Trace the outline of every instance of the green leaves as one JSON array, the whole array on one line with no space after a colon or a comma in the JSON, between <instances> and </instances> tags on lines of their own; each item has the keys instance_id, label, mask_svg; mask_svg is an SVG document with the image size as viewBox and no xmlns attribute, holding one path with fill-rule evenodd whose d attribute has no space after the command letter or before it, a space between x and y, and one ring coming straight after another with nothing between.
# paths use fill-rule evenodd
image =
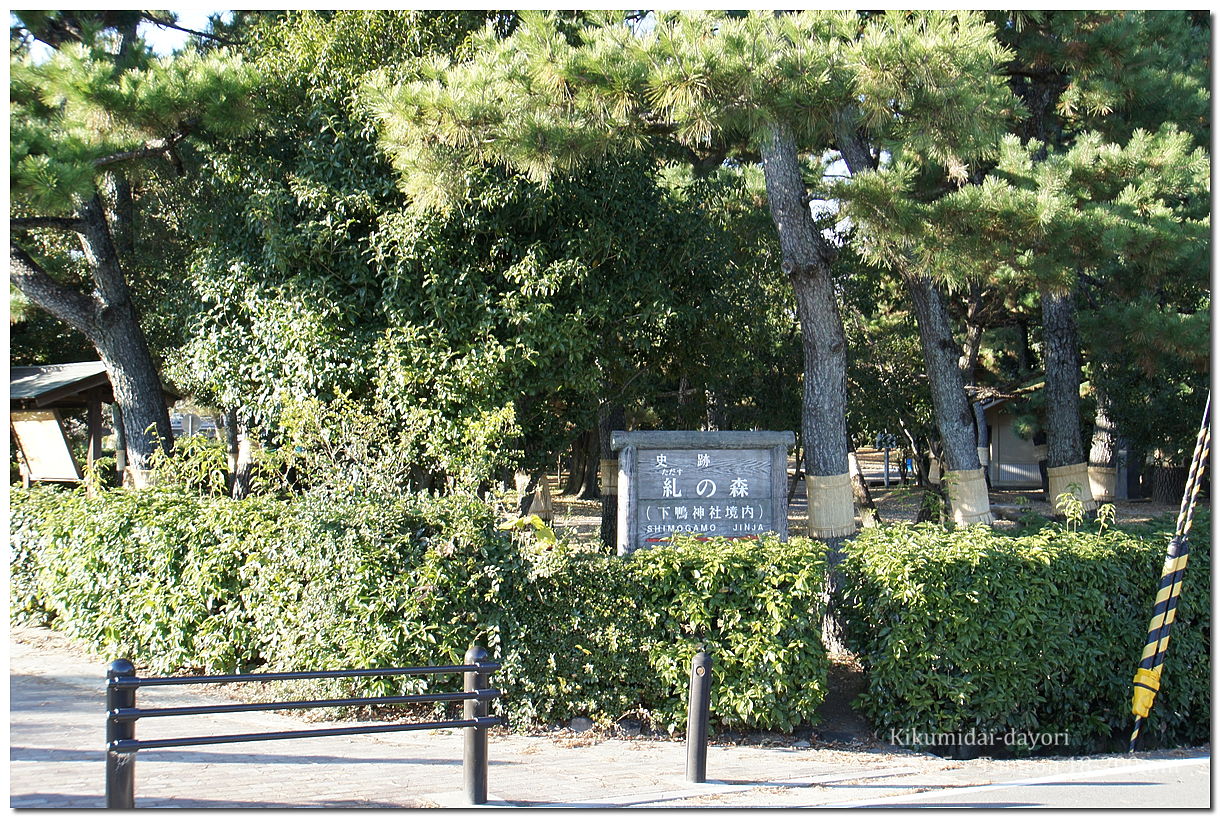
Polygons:
<instances>
[{"instance_id":1,"label":"green leaves","mask_svg":"<svg viewBox=\"0 0 1220 818\"><path fill-rule=\"evenodd\" d=\"M450 49L448 14L351 12L327 16L294 13L255 28L253 61L268 78L270 110L263 129L244 141L208 146L203 203L192 228L204 238L191 270L201 305L185 355L171 358L177 383L224 407L237 407L271 427L290 403L348 395L402 428L405 447L419 470L465 483L484 479L505 465L535 467L593 425L593 413L607 391L632 383L626 402L654 386L640 371L666 372L699 320L689 294L708 290L737 248L709 247L698 204L669 196L647 154L624 153L559 176L546 189L494 166L478 166L466 154L483 140L444 144L416 119L433 115L495 123L498 109L491 95L469 94L454 110L434 111L434 96L448 94L445 75L466 47L444 58L427 54ZM401 90L409 117L386 127L392 139L402 125L405 144L449 164L404 197L375 141L370 111ZM504 63L478 68L490 77L554 91L581 83L584 69L572 64L532 75L509 50ZM561 146L573 133L525 109L536 138ZM567 40L544 37L532 47L566 54ZM350 94L370 68L366 98L358 104ZM443 213L424 205L442 194L455 208ZM402 48L380 42L373 31L394 32ZM492 30L472 34L472 42L495 43L498 35Z\"/></svg>"},{"instance_id":2,"label":"green leaves","mask_svg":"<svg viewBox=\"0 0 1220 818\"><path fill-rule=\"evenodd\" d=\"M994 37L994 31L979 12L893 13L862 29L861 37L852 44L848 59L857 76L856 90L863 121L879 134L879 141L904 156L948 169L960 182L965 181L964 162L990 157L1008 122L1016 116L1020 106L999 70L1011 55Z\"/></svg>"},{"instance_id":3,"label":"green leaves","mask_svg":"<svg viewBox=\"0 0 1220 818\"><path fill-rule=\"evenodd\" d=\"M648 642L651 664L677 697L685 692L691 656L702 646L712 653L716 683L712 689L712 715L723 726L758 727L788 731L812 720L814 712L825 696L828 662L819 637L823 612L821 597L825 566L824 548L819 542L796 538L786 544L770 537L757 541L699 540L678 538L673 545L635 552L628 563L642 592L635 607L636 614L655 627L655 642ZM677 726L685 720L685 702L672 700L651 706L659 722Z\"/></svg>"},{"instance_id":4,"label":"green leaves","mask_svg":"<svg viewBox=\"0 0 1220 818\"><path fill-rule=\"evenodd\" d=\"M145 672L289 670L457 663L471 642L482 641L505 665L496 682L506 693L504 705L515 725L553 724L581 714L607 724L631 713L672 731L684 723L689 660L699 645L709 646L716 659L713 715L721 724L786 729L810 719L825 693L826 660L819 641L823 560L821 545L807 541L681 542L624 559L580 550L527 517L512 526L539 531L536 541L498 529L491 508L470 498L407 496L391 501L349 492L284 500L208 498L189 490L164 487L138 492L112 491L96 495L43 489L13 494L13 616L54 623L111 657L130 655ZM385 684L358 680L311 692L331 694L390 693ZM409 683L416 693L447 683L430 679Z\"/></svg>"},{"instance_id":5,"label":"green leaves","mask_svg":"<svg viewBox=\"0 0 1220 818\"><path fill-rule=\"evenodd\" d=\"M1014 64L1037 69L1043 66L1060 73L1055 80L1065 84L1056 101L1055 113L1070 131L1100 129L1121 142L1136 128L1156 128L1162 121L1177 120L1193 133L1203 134L1208 127L1209 96L1207 67L1198 57L1206 52L1210 29L1182 11L1058 11L1029 15L1018 23L1017 15L1007 12L992 12L998 38L1015 51Z\"/></svg>"},{"instance_id":6,"label":"green leaves","mask_svg":"<svg viewBox=\"0 0 1220 818\"><path fill-rule=\"evenodd\" d=\"M458 660L471 641L483 640L504 663L501 679L508 711L516 724L557 723L582 714L607 724L629 714L646 715L656 726L681 729L690 657L702 645L715 657L712 717L723 726L788 730L810 720L825 694L827 660L820 642L825 549L816 541L679 541L622 559L583 551L568 542L517 542L483 503L460 497L370 501L357 493L290 500L205 498L189 491L161 488L138 492L112 491L93 496L54 489L13 492L12 615L26 620L51 621L112 657L127 652L152 673L419 665ZM978 525L949 531L926 525L867 529L846 549L844 614L869 674L869 689L858 704L879 731L964 732L970 729L1064 731L1077 749L1104 748L1109 732L1129 729L1130 678L1142 649L1168 533L1155 527L1076 534L1053 526L1010 537ZM1204 741L1209 720L1209 543L1203 518L1192 533L1192 551L1162 691L1147 732L1163 742Z\"/></svg>"},{"instance_id":7,"label":"green leaves","mask_svg":"<svg viewBox=\"0 0 1220 818\"><path fill-rule=\"evenodd\" d=\"M833 142L834 121L842 112L859 108L861 122L886 146L900 146L912 156L954 168L975 157L988 155L1017 105L997 69L1007 55L979 13L929 13L860 17L851 12L806 11L781 14L756 10L742 16L718 12L659 12L652 30L636 34L623 24L595 20L581 28L575 46L561 34L559 17L552 13L522 14L522 24L509 39L480 39L470 62L428 67L426 78L396 84L383 75L366 85L365 99L379 122L382 146L393 158L406 190L418 207L452 207L448 193L468 163L508 166L539 182L619 150L639 148L660 136L697 151L737 146L752 148L770 123L783 120L794 128L802 150L823 153Z\"/></svg>"},{"instance_id":8,"label":"green leaves","mask_svg":"<svg viewBox=\"0 0 1220 818\"><path fill-rule=\"evenodd\" d=\"M158 155L191 132L233 136L249 128L253 122L256 76L237 56L224 52L196 53L144 61L140 66L126 70L117 69L113 55L78 44L67 44L40 62L27 55L11 54L10 172L16 201L41 211L61 212L71 209L73 198L91 195L93 180L105 164Z\"/></svg>"},{"instance_id":9,"label":"green leaves","mask_svg":"<svg viewBox=\"0 0 1220 818\"><path fill-rule=\"evenodd\" d=\"M1011 537L977 525L949 532L925 525L867 529L848 548L844 566L848 596L845 610L850 636L860 651L869 675L869 688L857 704L879 731L963 733L974 727L999 734L1014 729L1068 734L1071 747L1082 750L1108 749L1111 734L1130 729L1130 679L1139 660L1165 549L1165 529L1108 530L1098 534L1047 527ZM1166 679L1173 678L1172 698L1158 699L1152 728L1162 742L1189 743L1205 739L1209 711L1208 676L1209 595L1206 584L1188 580L1175 626ZM1210 544L1205 534L1192 542L1189 576L1207 576Z\"/></svg>"}]
</instances>

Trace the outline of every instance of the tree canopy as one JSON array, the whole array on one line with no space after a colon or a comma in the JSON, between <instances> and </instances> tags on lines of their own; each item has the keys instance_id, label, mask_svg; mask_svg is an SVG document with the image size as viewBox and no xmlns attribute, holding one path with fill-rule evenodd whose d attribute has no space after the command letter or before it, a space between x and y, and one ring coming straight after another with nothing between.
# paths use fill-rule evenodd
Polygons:
<instances>
[{"instance_id":1,"label":"tree canopy","mask_svg":"<svg viewBox=\"0 0 1220 818\"><path fill-rule=\"evenodd\" d=\"M913 456L938 454L950 470L977 471L984 395L1015 395L1046 375L1023 431L1051 432L1050 466L1082 462L1092 424L1115 428L1130 448L1167 464L1183 460L1209 369L1210 94L1205 69L1208 19L1184 12L349 11L234 12L171 56L156 56L136 32L162 12L19 12L11 34L10 163L14 362L76 359L93 347L120 382L141 469L169 423L157 408L161 374L283 455L379 459L384 485L447 491L485 488L517 468L541 474L569 452L606 460L612 427L798 428L807 475L846 480L849 449L895 431ZM830 540L853 528L840 516L819 529ZM309 483L301 459L290 478Z\"/></svg>"},{"instance_id":2,"label":"tree canopy","mask_svg":"<svg viewBox=\"0 0 1220 818\"><path fill-rule=\"evenodd\" d=\"M46 58L36 57L23 37L13 37L10 60L10 280L26 298L85 336L106 365L123 420L128 455L138 475L148 469L153 450L166 447L172 437L159 379L132 292L132 275L147 252L161 262L173 256L155 243L137 244L139 205L159 199L146 189L167 190L147 166L150 162L166 163L183 173L183 154L189 142L241 131L252 123L251 96L255 78L236 55L189 53L156 59L135 34L139 13L33 12L21 28L53 47Z\"/></svg>"}]
</instances>

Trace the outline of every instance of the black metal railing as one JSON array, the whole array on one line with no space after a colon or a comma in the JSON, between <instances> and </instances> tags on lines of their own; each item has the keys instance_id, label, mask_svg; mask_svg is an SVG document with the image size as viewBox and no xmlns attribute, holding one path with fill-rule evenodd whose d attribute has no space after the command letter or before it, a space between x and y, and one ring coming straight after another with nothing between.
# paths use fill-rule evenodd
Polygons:
<instances>
[{"instance_id":1,"label":"black metal railing","mask_svg":"<svg viewBox=\"0 0 1220 818\"><path fill-rule=\"evenodd\" d=\"M488 728L504 721L488 715L490 700L501 696L500 691L488 687L490 674L501 667L500 663L488 661L488 653L477 645L466 653L464 665L449 666L150 678L137 678L133 664L125 658L112 663L107 672L106 779L106 807L111 808L134 808L134 766L138 750L231 743L452 728L464 728L463 774L465 795L471 804L487 803ZM134 737L136 720L148 718L383 704L433 703L463 701L463 718L436 722L386 724L181 738L138 740ZM135 706L136 691L143 687L406 675L431 675L464 673L464 692L280 702L245 703L140 709Z\"/></svg>"}]
</instances>

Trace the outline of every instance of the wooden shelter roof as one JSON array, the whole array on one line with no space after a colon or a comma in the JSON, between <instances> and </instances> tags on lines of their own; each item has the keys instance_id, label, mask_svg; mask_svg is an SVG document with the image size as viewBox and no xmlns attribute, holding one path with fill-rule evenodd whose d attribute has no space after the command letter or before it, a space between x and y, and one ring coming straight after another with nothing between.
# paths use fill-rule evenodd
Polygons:
<instances>
[{"instance_id":1,"label":"wooden shelter roof","mask_svg":"<svg viewBox=\"0 0 1220 818\"><path fill-rule=\"evenodd\" d=\"M110 382L104 365L100 360L73 363L10 367L10 408L65 408L86 407L91 401L98 400L104 403L114 403L114 398ZM163 389L166 397L172 400L181 396L167 389Z\"/></svg>"},{"instance_id":2,"label":"wooden shelter roof","mask_svg":"<svg viewBox=\"0 0 1220 818\"><path fill-rule=\"evenodd\" d=\"M85 406L87 401L83 393L101 389L108 393L104 402L113 402L108 376L101 360L75 363L16 367L10 367L10 402L13 407L52 407Z\"/></svg>"}]
</instances>

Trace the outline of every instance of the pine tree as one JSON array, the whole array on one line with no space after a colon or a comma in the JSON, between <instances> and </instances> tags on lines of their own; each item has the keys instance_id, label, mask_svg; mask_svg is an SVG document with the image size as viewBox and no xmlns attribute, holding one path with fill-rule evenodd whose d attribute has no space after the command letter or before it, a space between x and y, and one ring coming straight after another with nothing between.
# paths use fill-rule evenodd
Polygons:
<instances>
[{"instance_id":1,"label":"pine tree","mask_svg":"<svg viewBox=\"0 0 1220 818\"><path fill-rule=\"evenodd\" d=\"M875 261L899 274L916 319L943 458L947 469L945 477L952 519L959 524L993 523L984 472L980 463L977 425L963 382L962 350L953 335L949 311L940 281L948 281L958 286L972 277L968 265L947 265L929 250L926 243L937 222L932 203L957 189L944 176L919 165L918 158L908 159L900 146L891 153L892 165L882 170L865 149L842 151L857 185L845 185L846 214L861 225L866 236L862 249ZM992 119L993 138L998 138L1002 120ZM959 167L957 184L963 183L964 168Z\"/></svg>"},{"instance_id":2,"label":"pine tree","mask_svg":"<svg viewBox=\"0 0 1220 818\"><path fill-rule=\"evenodd\" d=\"M863 129L872 145L896 145L925 162L955 171L987 142L988 124L1010 100L995 70L1001 55L981 15L934 13L874 16L847 12L751 13L745 14L668 12L656 14L654 27L637 31L612 14L593 17L574 30L548 14L523 15L522 25L509 39L483 38L469 63L434 63L427 81L397 85L384 80L369 95L383 122L383 142L393 154L405 187L420 204L441 204L462 186L468 161L501 164L524 172L539 181L610 151L643 145L699 167L715 167L727 157L762 164L770 212L780 241L783 270L793 284L805 362L802 431L806 472L814 490L810 530L830 540L853 532L846 424L846 344L832 273L837 248L811 218L803 157L818 157L835 146L843 129Z\"/></svg>"},{"instance_id":3,"label":"pine tree","mask_svg":"<svg viewBox=\"0 0 1220 818\"><path fill-rule=\"evenodd\" d=\"M1169 269L1198 270L1200 214L1189 203L1205 193L1206 156L1192 151L1190 135L1161 126L1169 119L1201 134L1206 130L1206 89L1187 55L1203 41L1181 13L1054 12L996 16L998 38L1013 48L1014 59L1004 67L1025 109L1013 122L1014 135L959 190L947 190L899 154L892 163L849 187L847 213L868 227L873 256L895 268L914 261L934 278L958 289L973 287L993 293L1033 293L1010 303L1030 301L1042 318L1048 467L1052 475L1051 500L1073 483L1082 500L1091 505L1081 430L1081 347L1076 310L1083 299L1111 314L1119 307L1112 299L1133 297L1137 289L1115 292L1113 284L1139 270L1146 285ZM929 374L948 371L949 331L940 332L945 362L936 368L929 359ZM965 430L965 412L960 409L940 418L941 434L956 419ZM1165 309L1145 309L1140 325L1158 321ZM1122 368L1114 365L1093 368L1098 377ZM1165 105L1168 92L1181 108Z\"/></svg>"},{"instance_id":4,"label":"pine tree","mask_svg":"<svg viewBox=\"0 0 1220 818\"><path fill-rule=\"evenodd\" d=\"M135 34L142 12L24 12L23 30L55 49L45 60L33 57L28 42L18 41L10 57L10 279L29 300L85 335L105 364L122 414L128 463L139 480L157 446L167 447L172 439L161 384L135 306L125 258L133 252L134 202L128 176L154 160L182 169L186 140L200 133L236 131L251 119L246 97L253 80L238 61L228 56L191 54L155 59ZM66 239L75 236L79 251Z\"/></svg>"},{"instance_id":5,"label":"pine tree","mask_svg":"<svg viewBox=\"0 0 1220 818\"><path fill-rule=\"evenodd\" d=\"M999 34L1017 53L1009 70L1014 91L1024 100L1030 115L1016 131L1035 163L1052 162L1056 156L1074 151L1053 171L1032 173L1043 205L1058 200L1058 206L1041 208L1050 218L1040 254L1030 265L1040 290L1046 359L1047 463L1051 478L1049 500L1071 487L1087 507L1093 505L1080 426L1081 346L1076 315L1082 287L1101 260L1137 251L1123 239L1138 230L1139 219L1123 219L1131 206L1167 210L1154 178L1139 187L1123 188L1123 178L1132 166L1101 161L1097 152L1119 153L1127 162L1150 162L1158 168L1169 154L1193 167L1200 161L1163 142L1164 156L1140 155L1148 139L1166 139L1163 125L1173 122L1181 132L1205 137L1209 127L1210 100L1206 75L1207 31L1185 12L1116 12L1035 12L999 17ZM1094 185L1085 196L1078 195L1077 178L1094 162L1114 175L1118 188ZM1171 218L1162 220L1163 237L1179 234L1183 222ZM1121 227L1104 226L1117 220Z\"/></svg>"}]
</instances>

